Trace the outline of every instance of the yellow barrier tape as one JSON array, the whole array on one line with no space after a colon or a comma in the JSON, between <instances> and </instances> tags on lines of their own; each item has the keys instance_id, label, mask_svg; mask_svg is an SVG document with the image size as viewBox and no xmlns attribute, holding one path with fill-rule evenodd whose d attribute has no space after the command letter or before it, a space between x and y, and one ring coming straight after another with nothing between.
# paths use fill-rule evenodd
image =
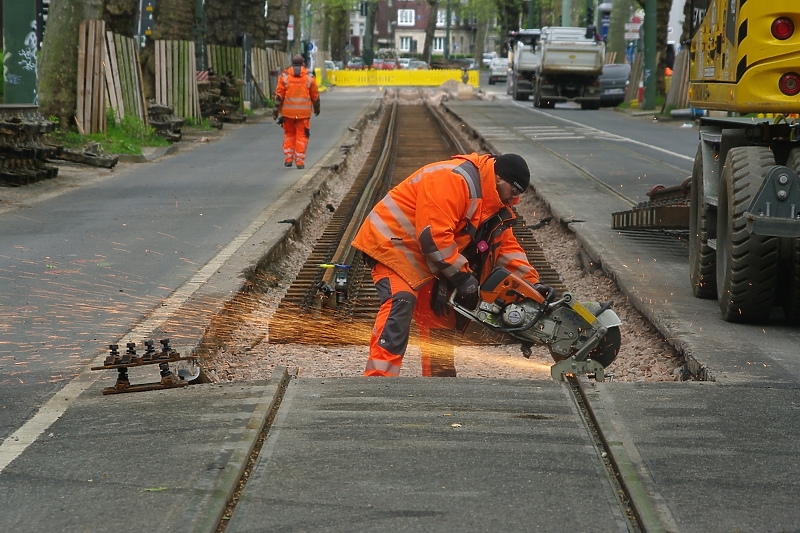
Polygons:
<instances>
[{"instance_id":1,"label":"yellow barrier tape","mask_svg":"<svg viewBox=\"0 0 800 533\"><path fill-rule=\"evenodd\" d=\"M449 80L455 80L461 83L462 69L430 69L427 70L326 70L327 80L334 85L345 87L372 86L438 86ZM468 84L474 87L479 87L479 80L478 71L471 69L468 73ZM315 74L321 80L321 70L316 68Z\"/></svg>"}]
</instances>

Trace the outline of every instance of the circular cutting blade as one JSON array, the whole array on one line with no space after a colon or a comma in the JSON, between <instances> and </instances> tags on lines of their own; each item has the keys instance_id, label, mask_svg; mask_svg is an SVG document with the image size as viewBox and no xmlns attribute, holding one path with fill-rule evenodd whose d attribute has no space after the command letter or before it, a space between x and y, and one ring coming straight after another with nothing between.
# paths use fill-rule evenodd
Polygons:
<instances>
[{"instance_id":1,"label":"circular cutting blade","mask_svg":"<svg viewBox=\"0 0 800 533\"><path fill-rule=\"evenodd\" d=\"M611 327L593 350L589 353L589 358L593 359L600 363L604 368L610 365L617 357L621 343L621 333L619 327Z\"/></svg>"}]
</instances>

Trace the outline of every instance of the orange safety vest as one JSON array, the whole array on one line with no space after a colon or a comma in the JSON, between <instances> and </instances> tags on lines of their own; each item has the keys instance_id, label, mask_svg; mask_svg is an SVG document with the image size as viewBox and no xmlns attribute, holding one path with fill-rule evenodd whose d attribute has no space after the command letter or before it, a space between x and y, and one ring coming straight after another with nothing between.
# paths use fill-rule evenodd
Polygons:
<instances>
[{"instance_id":1,"label":"orange safety vest","mask_svg":"<svg viewBox=\"0 0 800 533\"><path fill-rule=\"evenodd\" d=\"M282 72L275 94L280 101L280 112L284 117L293 119L310 118L312 113L312 103L319 99L319 92L314 78L310 76L306 68L302 66L291 66Z\"/></svg>"},{"instance_id":2,"label":"orange safety vest","mask_svg":"<svg viewBox=\"0 0 800 533\"><path fill-rule=\"evenodd\" d=\"M481 276L487 276L493 267L502 267L534 284L538 282L538 273L529 263L525 253L509 229L515 217L510 208L502 203L496 189L493 156L473 154L459 155L448 161L433 163L421 168L394 188L373 208L353 241L353 246L397 273L415 290L441 272L456 286L465 282L471 274L468 260L463 254L468 246L478 244L474 240L485 222L499 215L505 224L488 239L489 268L482 268Z\"/></svg>"}]
</instances>

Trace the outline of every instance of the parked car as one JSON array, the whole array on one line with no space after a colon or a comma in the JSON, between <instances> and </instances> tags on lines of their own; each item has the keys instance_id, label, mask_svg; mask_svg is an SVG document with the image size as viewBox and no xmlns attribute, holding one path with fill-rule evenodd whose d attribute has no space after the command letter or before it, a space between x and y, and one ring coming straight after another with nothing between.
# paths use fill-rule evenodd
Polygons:
<instances>
[{"instance_id":1,"label":"parked car","mask_svg":"<svg viewBox=\"0 0 800 533\"><path fill-rule=\"evenodd\" d=\"M397 65L397 60L393 58L387 58L383 60L383 67L381 67L385 70L393 70L399 67Z\"/></svg>"},{"instance_id":2,"label":"parked car","mask_svg":"<svg viewBox=\"0 0 800 533\"><path fill-rule=\"evenodd\" d=\"M337 68L334 62L329 60L324 61L326 70L337 70Z\"/></svg>"},{"instance_id":3,"label":"parked car","mask_svg":"<svg viewBox=\"0 0 800 533\"><path fill-rule=\"evenodd\" d=\"M618 105L624 101L628 86L631 72L631 64L605 64L600 79L601 86L600 101L600 105L606 107L613 107Z\"/></svg>"},{"instance_id":4,"label":"parked car","mask_svg":"<svg viewBox=\"0 0 800 533\"><path fill-rule=\"evenodd\" d=\"M410 58L398 58L397 63L398 61L398 68L403 69L407 69L411 60Z\"/></svg>"},{"instance_id":5,"label":"parked car","mask_svg":"<svg viewBox=\"0 0 800 533\"><path fill-rule=\"evenodd\" d=\"M487 52L489 53L484 53L482 57L482 64L484 67L488 67L493 59L495 59L497 56L496 52Z\"/></svg>"},{"instance_id":6,"label":"parked car","mask_svg":"<svg viewBox=\"0 0 800 533\"><path fill-rule=\"evenodd\" d=\"M409 66L408 68L412 70L421 70L428 69L428 65L423 61L419 60L412 60L409 62Z\"/></svg>"},{"instance_id":7,"label":"parked car","mask_svg":"<svg viewBox=\"0 0 800 533\"><path fill-rule=\"evenodd\" d=\"M508 58L498 58L492 60L489 66L489 78L488 82L491 86L499 81L506 82L508 74Z\"/></svg>"},{"instance_id":8,"label":"parked car","mask_svg":"<svg viewBox=\"0 0 800 533\"><path fill-rule=\"evenodd\" d=\"M349 62L348 60L347 67L349 69L362 69L363 67L363 61L361 57L359 56L354 56Z\"/></svg>"}]
</instances>

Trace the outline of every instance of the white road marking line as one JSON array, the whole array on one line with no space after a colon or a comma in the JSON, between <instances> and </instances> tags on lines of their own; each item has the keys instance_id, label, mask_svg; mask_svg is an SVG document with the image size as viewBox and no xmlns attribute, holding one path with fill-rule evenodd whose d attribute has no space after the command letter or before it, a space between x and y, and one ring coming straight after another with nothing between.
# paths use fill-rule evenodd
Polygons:
<instances>
[{"instance_id":1,"label":"white road marking line","mask_svg":"<svg viewBox=\"0 0 800 533\"><path fill-rule=\"evenodd\" d=\"M631 143L667 154L688 161L694 161L694 157L691 157L680 154L649 144L622 136L617 136L619 140ZM535 113L545 115L550 118L556 119L593 132L598 134L606 133L594 128L556 115L552 115L538 110L517 104L518 105Z\"/></svg>"},{"instance_id":2,"label":"white road marking line","mask_svg":"<svg viewBox=\"0 0 800 533\"><path fill-rule=\"evenodd\" d=\"M164 300L160 306L115 344L123 345L145 337L172 316L232 255L286 203L320 170L324 162L340 149L336 145L296 182L289 187L278 200L269 206L241 233L227 245L192 277ZM55 394L38 410L36 414L0 444L0 473L58 419L64 414L73 401L98 380L101 374L90 370L91 366L102 366L105 359L105 354L100 354L63 388Z\"/></svg>"}]
</instances>

